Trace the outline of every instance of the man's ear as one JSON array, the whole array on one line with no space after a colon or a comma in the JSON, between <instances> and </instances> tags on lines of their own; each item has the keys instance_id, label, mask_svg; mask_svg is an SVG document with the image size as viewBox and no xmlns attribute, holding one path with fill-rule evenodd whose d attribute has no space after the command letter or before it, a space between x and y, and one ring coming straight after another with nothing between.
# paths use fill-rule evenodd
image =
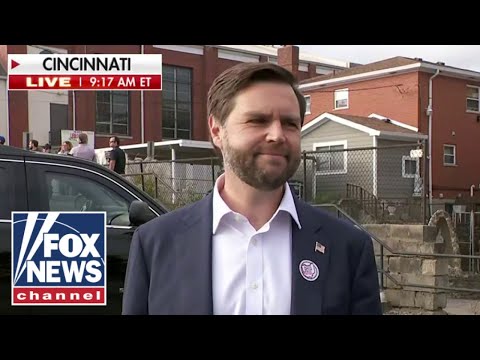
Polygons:
<instances>
[{"instance_id":1,"label":"man's ear","mask_svg":"<svg viewBox=\"0 0 480 360\"><path fill-rule=\"evenodd\" d=\"M208 123L210 134L210 135L215 146L216 146L221 149L222 147L222 143L220 134L221 130L221 126L216 120L213 115L210 115L208 119Z\"/></svg>"}]
</instances>

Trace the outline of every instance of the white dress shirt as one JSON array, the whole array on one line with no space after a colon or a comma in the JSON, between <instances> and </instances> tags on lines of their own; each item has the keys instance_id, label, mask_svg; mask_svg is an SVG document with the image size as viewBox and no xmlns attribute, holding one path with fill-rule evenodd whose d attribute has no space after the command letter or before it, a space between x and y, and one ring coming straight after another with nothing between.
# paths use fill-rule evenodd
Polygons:
<instances>
[{"instance_id":1,"label":"white dress shirt","mask_svg":"<svg viewBox=\"0 0 480 360\"><path fill-rule=\"evenodd\" d=\"M215 315L290 315L291 299L291 251L292 217L300 229L300 224L290 188L286 184L283 198L277 210L269 221L257 231L244 216L231 210L219 194L224 185L224 174L218 178L214 188L213 197L213 231L212 262L213 310Z\"/></svg>"}]
</instances>

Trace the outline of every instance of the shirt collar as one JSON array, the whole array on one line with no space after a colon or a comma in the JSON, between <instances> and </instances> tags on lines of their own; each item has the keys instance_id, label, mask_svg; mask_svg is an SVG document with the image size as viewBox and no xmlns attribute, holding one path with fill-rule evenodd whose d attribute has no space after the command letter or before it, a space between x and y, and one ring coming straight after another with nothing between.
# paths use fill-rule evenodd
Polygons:
<instances>
[{"instance_id":1,"label":"shirt collar","mask_svg":"<svg viewBox=\"0 0 480 360\"><path fill-rule=\"evenodd\" d=\"M224 183L224 173L218 177L213 190L213 212L212 233L215 234L220 222L224 215L233 212L229 207L224 201L220 194L220 190L223 189ZM296 223L299 229L301 229L301 227L292 193L289 185L285 183L285 189L283 197L279 206L273 217L277 215L279 211L284 211L290 214Z\"/></svg>"},{"instance_id":2,"label":"shirt collar","mask_svg":"<svg viewBox=\"0 0 480 360\"><path fill-rule=\"evenodd\" d=\"M215 234L221 219L224 218L222 217L232 211L224 201L220 194L219 189L223 189L224 185L224 173L218 177L213 190L213 220L212 233Z\"/></svg>"}]
</instances>

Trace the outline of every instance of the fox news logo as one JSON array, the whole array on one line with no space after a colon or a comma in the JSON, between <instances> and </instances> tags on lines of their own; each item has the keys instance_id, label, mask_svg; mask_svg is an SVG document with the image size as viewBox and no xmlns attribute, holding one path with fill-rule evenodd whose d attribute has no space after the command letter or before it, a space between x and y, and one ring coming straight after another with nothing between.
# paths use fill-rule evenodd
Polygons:
<instances>
[{"instance_id":1,"label":"fox news logo","mask_svg":"<svg viewBox=\"0 0 480 360\"><path fill-rule=\"evenodd\" d=\"M106 216L104 212L12 212L12 305L106 305Z\"/></svg>"}]
</instances>

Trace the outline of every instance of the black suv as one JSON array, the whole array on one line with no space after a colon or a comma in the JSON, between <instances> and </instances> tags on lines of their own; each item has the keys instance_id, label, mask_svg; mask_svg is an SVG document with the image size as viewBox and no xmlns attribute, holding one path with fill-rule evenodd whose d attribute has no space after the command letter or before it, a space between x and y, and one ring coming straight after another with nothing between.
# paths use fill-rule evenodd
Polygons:
<instances>
[{"instance_id":1,"label":"black suv","mask_svg":"<svg viewBox=\"0 0 480 360\"><path fill-rule=\"evenodd\" d=\"M121 314L121 307L123 284L131 239L135 228L143 223L168 212L165 207L123 177L96 163L69 156L34 152L7 146L0 146L0 314ZM107 216L107 306L11 306L11 225L12 211L105 211Z\"/></svg>"}]
</instances>

